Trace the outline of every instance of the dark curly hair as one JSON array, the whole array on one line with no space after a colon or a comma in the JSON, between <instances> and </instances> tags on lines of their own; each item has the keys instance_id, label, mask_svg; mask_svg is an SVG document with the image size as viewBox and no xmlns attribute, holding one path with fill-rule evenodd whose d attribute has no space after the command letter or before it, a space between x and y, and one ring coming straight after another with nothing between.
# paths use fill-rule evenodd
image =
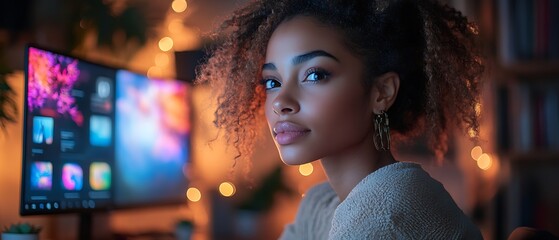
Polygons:
<instances>
[{"instance_id":1,"label":"dark curly hair","mask_svg":"<svg viewBox=\"0 0 559 240\"><path fill-rule=\"evenodd\" d=\"M446 137L450 126L459 126L477 136L479 131L478 115L475 108L479 100L480 81L483 68L481 53L477 45L477 26L469 21L456 10L433 0L263 0L252 2L236 12L222 24L214 36L222 43L214 49L210 58L199 70L197 83L208 84L218 93L218 107L214 117L216 126L226 131L226 139L238 150L239 156L249 155L259 128L255 127L264 122L262 106L265 98L265 92L259 84L269 38L279 24L298 15L311 16L328 26L339 29L345 36L347 46L367 65L365 81L390 71L399 73L401 83L397 99L389 111L391 132L403 138L424 134L428 137L430 146L439 157L447 150ZM365 86L370 86L373 82L363 82Z\"/></svg>"}]
</instances>

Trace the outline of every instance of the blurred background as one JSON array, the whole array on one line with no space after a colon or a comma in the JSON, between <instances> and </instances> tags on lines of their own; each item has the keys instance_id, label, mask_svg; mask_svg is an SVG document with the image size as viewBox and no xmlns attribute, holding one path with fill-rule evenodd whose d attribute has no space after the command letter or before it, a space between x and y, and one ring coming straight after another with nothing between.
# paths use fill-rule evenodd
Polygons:
<instances>
[{"instance_id":1,"label":"blurred background","mask_svg":"<svg viewBox=\"0 0 559 240\"><path fill-rule=\"evenodd\" d=\"M460 10L471 20L477 22L487 57L487 69L484 79L482 102L478 107L482 121L480 142L475 144L468 140L468 135L458 132L450 136L449 152L442 163L435 162L431 153L422 146L397 146L395 154L399 160L420 162L433 177L442 182L459 206L481 229L485 239L504 239L517 226L528 226L547 230L559 236L559 127L559 2L551 0L448 0L449 4ZM42 226L41 239L76 239L80 217L75 214L63 214L23 217L19 215L23 130L24 50L27 43L34 43L99 63L127 68L150 77L192 80L193 70L200 56L200 50L211 43L205 35L236 8L247 0L42 0L5 1L0 2L0 98L1 102L0 159L0 227L25 221ZM193 239L276 239L286 224L293 221L299 202L310 187L326 179L318 162L295 167L282 165L267 129L263 129L250 163L234 161L235 152L222 141L213 125L214 100L207 86L197 86L192 89L192 160L186 174L190 180L187 188L176 190L184 192L184 203L94 213L93 229L116 239L175 239L181 223L192 223Z\"/></svg>"}]
</instances>

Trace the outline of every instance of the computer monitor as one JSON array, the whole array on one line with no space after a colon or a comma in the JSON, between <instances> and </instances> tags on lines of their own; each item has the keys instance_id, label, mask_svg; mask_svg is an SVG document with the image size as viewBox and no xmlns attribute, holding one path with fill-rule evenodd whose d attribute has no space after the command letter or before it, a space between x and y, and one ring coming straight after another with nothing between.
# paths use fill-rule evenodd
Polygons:
<instances>
[{"instance_id":1,"label":"computer monitor","mask_svg":"<svg viewBox=\"0 0 559 240\"><path fill-rule=\"evenodd\" d=\"M191 134L190 117L190 86L186 81L151 79L144 75L135 73L125 70L118 70L116 74L117 83L116 100L116 134L115 189L114 201L117 208L124 208L184 202L187 185L186 171L187 165L190 161L190 138Z\"/></svg>"},{"instance_id":2,"label":"computer monitor","mask_svg":"<svg viewBox=\"0 0 559 240\"><path fill-rule=\"evenodd\" d=\"M31 215L69 212L78 212L112 208L114 191L113 174L114 165L115 91L115 69L89 62L34 46L29 46L26 50L23 156L20 215Z\"/></svg>"},{"instance_id":3,"label":"computer monitor","mask_svg":"<svg viewBox=\"0 0 559 240\"><path fill-rule=\"evenodd\" d=\"M190 84L185 81L166 79L154 79L122 68L106 66L34 45L28 45L26 52L26 60L22 176L20 206L20 215L35 215L65 213L88 213L126 208L146 207L165 204L185 203L185 194L188 181L185 172L190 159L191 120L190 115Z\"/></svg>"}]
</instances>

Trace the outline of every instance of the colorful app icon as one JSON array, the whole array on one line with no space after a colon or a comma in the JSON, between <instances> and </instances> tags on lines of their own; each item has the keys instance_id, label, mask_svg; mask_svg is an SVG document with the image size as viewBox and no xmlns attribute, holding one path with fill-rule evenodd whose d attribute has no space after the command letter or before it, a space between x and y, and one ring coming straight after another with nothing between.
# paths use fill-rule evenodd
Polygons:
<instances>
[{"instance_id":1,"label":"colorful app icon","mask_svg":"<svg viewBox=\"0 0 559 240\"><path fill-rule=\"evenodd\" d=\"M97 81L96 82L96 92L98 97L101 98L109 98L112 94L111 84L111 80L105 77L98 77Z\"/></svg>"},{"instance_id":2,"label":"colorful app icon","mask_svg":"<svg viewBox=\"0 0 559 240\"><path fill-rule=\"evenodd\" d=\"M31 166L31 188L35 190L51 190L52 188L52 178L53 174L52 167L52 163L48 162L44 162L38 161L33 163Z\"/></svg>"},{"instance_id":3,"label":"colorful app icon","mask_svg":"<svg viewBox=\"0 0 559 240\"><path fill-rule=\"evenodd\" d=\"M95 113L111 113L113 110L113 105L112 101L113 91L112 86L113 80L103 76L101 76L96 79L95 93L92 94L91 99L91 111Z\"/></svg>"},{"instance_id":4,"label":"colorful app icon","mask_svg":"<svg viewBox=\"0 0 559 240\"><path fill-rule=\"evenodd\" d=\"M44 144L42 143L48 144L52 144L53 140L53 136L54 120L50 117L37 116L33 117L33 142L35 143Z\"/></svg>"},{"instance_id":5,"label":"colorful app icon","mask_svg":"<svg viewBox=\"0 0 559 240\"><path fill-rule=\"evenodd\" d=\"M111 186L111 169L108 163L104 162L93 162L90 167L90 184L92 189L95 190L108 190Z\"/></svg>"},{"instance_id":6,"label":"colorful app icon","mask_svg":"<svg viewBox=\"0 0 559 240\"><path fill-rule=\"evenodd\" d=\"M64 188L64 189L72 191L81 190L83 186L83 171L81 167L77 164L73 163L67 163L63 165L62 172L62 184Z\"/></svg>"},{"instance_id":7,"label":"colorful app icon","mask_svg":"<svg viewBox=\"0 0 559 240\"><path fill-rule=\"evenodd\" d=\"M90 119L90 141L91 145L105 147L110 145L112 141L112 133L111 120L109 117L96 115L92 115Z\"/></svg>"}]
</instances>

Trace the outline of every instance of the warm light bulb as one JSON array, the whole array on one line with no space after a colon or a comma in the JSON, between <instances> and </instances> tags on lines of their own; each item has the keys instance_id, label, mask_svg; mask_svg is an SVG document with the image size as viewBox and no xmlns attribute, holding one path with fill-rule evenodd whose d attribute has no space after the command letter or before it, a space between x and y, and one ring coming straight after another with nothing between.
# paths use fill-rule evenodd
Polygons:
<instances>
[{"instance_id":1,"label":"warm light bulb","mask_svg":"<svg viewBox=\"0 0 559 240\"><path fill-rule=\"evenodd\" d=\"M232 196L235 194L236 190L234 184L230 182L224 182L219 185L219 191L223 196L228 197Z\"/></svg>"},{"instance_id":2,"label":"warm light bulb","mask_svg":"<svg viewBox=\"0 0 559 240\"><path fill-rule=\"evenodd\" d=\"M186 195L188 199L189 200L193 202L198 202L201 198L201 192L196 188L192 187L187 190Z\"/></svg>"},{"instance_id":3,"label":"warm light bulb","mask_svg":"<svg viewBox=\"0 0 559 240\"><path fill-rule=\"evenodd\" d=\"M313 170L313 165L311 163L307 163L299 166L299 170L300 174L304 176L308 176L312 174L314 169Z\"/></svg>"},{"instance_id":4,"label":"warm light bulb","mask_svg":"<svg viewBox=\"0 0 559 240\"><path fill-rule=\"evenodd\" d=\"M186 0L175 0L172 2L172 6L171 6L174 11L178 13L184 12L187 8L188 4L187 4Z\"/></svg>"},{"instance_id":5,"label":"warm light bulb","mask_svg":"<svg viewBox=\"0 0 559 240\"><path fill-rule=\"evenodd\" d=\"M474 146L476 147L472 148L471 153L471 157L475 160L477 161L483 153L483 151L481 147L479 146Z\"/></svg>"},{"instance_id":6,"label":"warm light bulb","mask_svg":"<svg viewBox=\"0 0 559 240\"><path fill-rule=\"evenodd\" d=\"M171 50L173 47L173 42L172 38L168 37L163 37L159 42L159 48L163 51L165 52Z\"/></svg>"},{"instance_id":7,"label":"warm light bulb","mask_svg":"<svg viewBox=\"0 0 559 240\"><path fill-rule=\"evenodd\" d=\"M477 162L478 167L483 170L488 170L492 165L492 160L489 154L483 153L479 158Z\"/></svg>"}]
</instances>

